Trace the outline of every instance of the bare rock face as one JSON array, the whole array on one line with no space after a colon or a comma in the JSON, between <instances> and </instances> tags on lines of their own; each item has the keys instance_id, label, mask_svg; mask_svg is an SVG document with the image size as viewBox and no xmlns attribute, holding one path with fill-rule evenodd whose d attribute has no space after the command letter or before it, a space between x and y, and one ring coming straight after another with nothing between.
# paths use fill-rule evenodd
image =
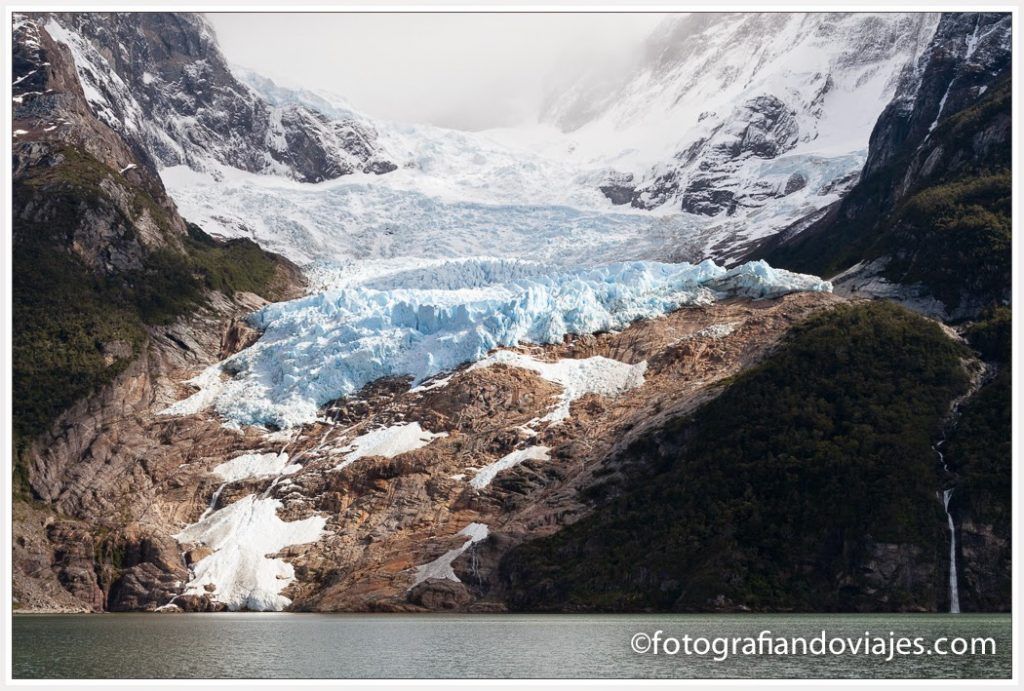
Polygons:
<instances>
[{"instance_id":1,"label":"bare rock face","mask_svg":"<svg viewBox=\"0 0 1024 691\"><path fill-rule=\"evenodd\" d=\"M108 589L107 608L112 611L153 610L171 600L189 575L181 560L176 541L165 535L126 536L120 540L113 541L108 548L116 558L114 577Z\"/></svg>"},{"instance_id":2,"label":"bare rock face","mask_svg":"<svg viewBox=\"0 0 1024 691\"><path fill-rule=\"evenodd\" d=\"M188 564L204 557L203 547L183 557L178 543L170 537L179 514L196 516L209 500L203 493L213 482L175 473L192 454L191 445L211 430L216 438L223 433L218 423L182 426L176 420L157 417L156 412L178 395L179 387L169 374L215 362L230 316L261 303L238 304L220 298L206 314L156 330L146 352L106 389L72 407L29 452L31 486L41 508L18 505L26 515L16 521L18 536L14 557L19 570L17 591L25 609L64 611L83 608L93 611L152 610L169 602L189 579ZM218 443L218 450L228 456L239 443L229 438ZM208 601L190 604L191 611L211 611L217 607ZM167 506L153 500L160 493L171 500ZM54 519L54 514L74 519Z\"/></svg>"},{"instance_id":3,"label":"bare rock face","mask_svg":"<svg viewBox=\"0 0 1024 691\"><path fill-rule=\"evenodd\" d=\"M92 611L104 611L104 594L99 584L94 564L94 555L95 543L89 530L81 525L58 522L48 526L46 536L49 541L57 546L52 555L51 565L60 584L76 599Z\"/></svg>"},{"instance_id":4,"label":"bare rock face","mask_svg":"<svg viewBox=\"0 0 1024 691\"><path fill-rule=\"evenodd\" d=\"M609 199L614 205L622 205L632 203L636 190L636 185L633 174L616 174L612 173L608 177L604 184L600 185L599 189L603 195Z\"/></svg>"},{"instance_id":5,"label":"bare rock face","mask_svg":"<svg viewBox=\"0 0 1024 691\"><path fill-rule=\"evenodd\" d=\"M641 208L654 208L673 198L678 198L681 210L690 213L713 216L723 213L732 214L746 196L758 199L771 195L770 191L755 187L749 190L741 189L743 182L736 175L740 165L749 158L772 159L790 150L797 144L800 134L795 110L773 94L753 98L742 104L729 119L719 122L706 137L699 139L676 157L677 163L647 186L636 189L632 202L633 206ZM800 188L795 186L788 194Z\"/></svg>"},{"instance_id":6,"label":"bare rock face","mask_svg":"<svg viewBox=\"0 0 1024 691\"><path fill-rule=\"evenodd\" d=\"M791 194L804 188L807 184L807 180L805 176L798 172L794 172L787 181L783 192L783 196Z\"/></svg>"},{"instance_id":7,"label":"bare rock face","mask_svg":"<svg viewBox=\"0 0 1024 691\"><path fill-rule=\"evenodd\" d=\"M113 611L125 611L154 610L170 601L179 590L181 585L181 579L176 579L173 575L148 562L127 568L112 587L108 601L108 610Z\"/></svg>"},{"instance_id":8,"label":"bare rock face","mask_svg":"<svg viewBox=\"0 0 1024 691\"><path fill-rule=\"evenodd\" d=\"M941 583L935 584L935 573L930 559L923 559L920 548L914 545L887 543L873 543L861 567L862 582L858 584L853 578L839 586L848 590L852 598L859 598L863 601L871 601L879 603L879 609L904 610L905 604L891 601L891 584L896 583L905 584L905 588L912 592L928 591L932 589L942 593Z\"/></svg>"},{"instance_id":9,"label":"bare rock face","mask_svg":"<svg viewBox=\"0 0 1024 691\"><path fill-rule=\"evenodd\" d=\"M327 180L358 171L383 174L396 168L376 143L377 135L371 124L359 118L332 119L311 108L296 104L272 105L235 77L219 49L212 29L200 14L134 12L130 13L60 13L24 16L23 22L61 42L75 46L78 77L89 87L89 103L103 121L132 143L133 149L147 151L164 165L184 164L203 171L215 162L256 173L273 172L307 182Z\"/></svg>"},{"instance_id":10,"label":"bare rock face","mask_svg":"<svg viewBox=\"0 0 1024 691\"><path fill-rule=\"evenodd\" d=\"M171 607L177 606L181 611L190 612L215 612L226 611L226 606L221 603L214 602L208 595L190 595L186 594L177 597Z\"/></svg>"},{"instance_id":11,"label":"bare rock face","mask_svg":"<svg viewBox=\"0 0 1024 691\"><path fill-rule=\"evenodd\" d=\"M64 585L67 579L61 580L60 575L63 564L56 556L55 545L48 539L49 527L57 520L47 508L23 502L15 502L14 506L12 563L14 576L12 605L15 610L47 612L77 612L92 611L92 604L96 601L95 592L91 587L82 593L86 596L81 599ZM88 532L87 527L83 526L82 533Z\"/></svg>"},{"instance_id":12,"label":"bare rock face","mask_svg":"<svg viewBox=\"0 0 1024 691\"><path fill-rule=\"evenodd\" d=\"M1005 576L1011 571L1011 540L994 526L967 518L958 525L957 538L959 551L958 564L958 578L961 584L961 606L966 611L1004 611L1012 600L1010 579Z\"/></svg>"},{"instance_id":13,"label":"bare rock face","mask_svg":"<svg viewBox=\"0 0 1024 691\"><path fill-rule=\"evenodd\" d=\"M407 597L410 603L432 611L460 610L476 599L464 584L446 580L433 580L421 583L410 590Z\"/></svg>"},{"instance_id":14,"label":"bare rock face","mask_svg":"<svg viewBox=\"0 0 1024 691\"><path fill-rule=\"evenodd\" d=\"M246 348L254 343L259 338L260 334L257 330L247 323L243 317L232 321L226 330L223 336L219 354L220 358L225 358Z\"/></svg>"},{"instance_id":15,"label":"bare rock face","mask_svg":"<svg viewBox=\"0 0 1024 691\"><path fill-rule=\"evenodd\" d=\"M906 173L908 180L928 172L920 172L928 157L928 151L919 151L940 120L969 108L1008 71L1011 57L1011 16L1004 13L945 13L927 49L916 64L907 66L893 100L882 114L872 135L863 177L867 178L883 171L886 166L908 153L916 153L917 158ZM984 157L985 151L975 151L975 157ZM954 165L967 165L968 160L956 161ZM985 142L979 140L978 145L984 148Z\"/></svg>"}]
</instances>

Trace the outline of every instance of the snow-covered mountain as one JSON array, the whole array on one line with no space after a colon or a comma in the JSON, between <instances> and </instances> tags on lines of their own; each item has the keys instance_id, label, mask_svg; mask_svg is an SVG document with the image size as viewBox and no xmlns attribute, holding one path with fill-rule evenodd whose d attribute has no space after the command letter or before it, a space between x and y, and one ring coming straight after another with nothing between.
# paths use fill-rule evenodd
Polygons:
<instances>
[{"instance_id":1,"label":"snow-covered mountain","mask_svg":"<svg viewBox=\"0 0 1024 691\"><path fill-rule=\"evenodd\" d=\"M582 76L548 100L539 125L474 133L373 120L336 95L286 88L250 71L229 66L201 16L155 15L98 22L74 14L49 16L45 23L53 37L71 47L88 100L100 117L134 136L162 167L164 181L186 218L219 235L250 237L298 262L422 256L433 257L480 255L537 259L565 264L633 259L730 261L753 242L837 202L863 167L870 128L894 93L899 76L932 36L937 14L718 14L672 16L656 30L625 69Z\"/></svg>"},{"instance_id":2,"label":"snow-covered mountain","mask_svg":"<svg viewBox=\"0 0 1024 691\"><path fill-rule=\"evenodd\" d=\"M753 242L835 203L856 179L865 159L871 127L895 91L900 76L932 37L938 14L702 14L668 18L649 39L631 65L611 81L605 73L585 75L550 99L538 125L476 133L455 132L428 126L372 122L383 154L401 170L383 179L344 179L325 187L322 195L309 188L230 178L223 193L204 179L168 174L168 183L189 217L223 234L251 234L288 255L286 235L297 260L426 252L430 257L471 252L571 262L588 253L595 259L733 259ZM370 123L347 103L328 95L286 89L251 74L245 78L269 103L310 106ZM254 228L240 220L258 203L265 228ZM422 208L430 208L433 222L424 228ZM569 257L556 248L564 237Z\"/></svg>"},{"instance_id":3,"label":"snow-covered mountain","mask_svg":"<svg viewBox=\"0 0 1024 691\"><path fill-rule=\"evenodd\" d=\"M615 209L599 191L600 171L582 168L574 162L505 141L501 133L471 133L418 124L371 121L381 154L399 167L385 176L357 173L316 184L301 183L279 175L246 172L226 165L206 166L202 171L188 165L167 166L161 173L184 215L209 231L224 236L248 236L298 262L343 263L349 260L483 256L530 259L571 265L623 259L678 258L689 226L663 216L629 208ZM315 103L326 112L344 114L362 123L372 120L336 96L283 87L266 78L242 71L245 80L267 101L286 108Z\"/></svg>"},{"instance_id":4,"label":"snow-covered mountain","mask_svg":"<svg viewBox=\"0 0 1024 691\"><path fill-rule=\"evenodd\" d=\"M202 171L216 164L308 182L326 180L355 172L387 173L396 167L380 153L372 125L363 118L332 116L301 103L278 104L267 100L235 77L220 51L211 27L201 15L181 13L109 13L99 18L93 13L59 13L38 18L51 37L70 48L86 99L101 121L144 148L163 166L185 165Z\"/></svg>"},{"instance_id":5,"label":"snow-covered mountain","mask_svg":"<svg viewBox=\"0 0 1024 691\"><path fill-rule=\"evenodd\" d=\"M938 23L938 14L860 13L701 13L667 18L629 62L610 73L607 64L553 90L533 136L509 135L606 171L600 187L612 202L641 208L681 211L706 256L729 257L752 239L765 236L839 198L856 179L864 163L869 135L879 114L892 97L902 74L926 46Z\"/></svg>"},{"instance_id":6,"label":"snow-covered mountain","mask_svg":"<svg viewBox=\"0 0 1024 691\"><path fill-rule=\"evenodd\" d=\"M549 99L541 119L566 132L573 155L609 163L633 177L630 203L648 209L672 202L686 211L711 215L764 200L787 189L776 180L747 179L753 163L788 156L834 158L863 151L875 119L893 96L900 73L925 48L937 25L938 14L860 13L701 13L667 18L640 48L634 65L611 82L602 74L588 74L567 89L557 89ZM812 173L797 170L792 173L810 180ZM802 188L793 178L789 188Z\"/></svg>"},{"instance_id":7,"label":"snow-covered mountain","mask_svg":"<svg viewBox=\"0 0 1024 691\"><path fill-rule=\"evenodd\" d=\"M919 60L906 70L894 98L880 116L872 133L867 160L858 184L817 222L776 234L752 255L789 268L836 277L839 290L853 295L890 298L945 319L969 318L992 305L1010 303L1011 170L1012 132L1011 103L1012 37L1011 15L1003 13L944 13L930 44ZM956 217L942 216L959 203L966 210ZM986 190L984 196L969 198L967 190Z\"/></svg>"}]
</instances>

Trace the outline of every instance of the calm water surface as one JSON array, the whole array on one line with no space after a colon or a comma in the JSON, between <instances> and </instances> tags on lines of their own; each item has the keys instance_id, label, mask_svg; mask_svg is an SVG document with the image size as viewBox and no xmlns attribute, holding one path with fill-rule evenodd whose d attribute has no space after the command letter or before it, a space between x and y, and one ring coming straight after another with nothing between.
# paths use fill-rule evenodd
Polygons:
<instances>
[{"instance_id":1,"label":"calm water surface","mask_svg":"<svg viewBox=\"0 0 1024 691\"><path fill-rule=\"evenodd\" d=\"M986 678L1011 676L1010 615L355 615L222 613L188 614L21 615L13 619L13 677L18 678L270 678L635 677L856 677ZM755 636L764 629L776 636L818 636L823 629L831 636L895 635L924 636L930 642L939 636L993 637L997 646L997 655L896 657L892 662L870 656L737 656L718 663L710 657L643 655L631 651L630 640L638 632L652 634L659 629L672 636Z\"/></svg>"}]
</instances>

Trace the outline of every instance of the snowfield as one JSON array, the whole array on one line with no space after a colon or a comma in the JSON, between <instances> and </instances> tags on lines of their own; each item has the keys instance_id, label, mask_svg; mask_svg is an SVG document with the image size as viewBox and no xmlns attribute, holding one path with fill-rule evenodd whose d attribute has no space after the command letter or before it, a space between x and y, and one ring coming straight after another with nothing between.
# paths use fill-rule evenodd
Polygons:
<instances>
[{"instance_id":1,"label":"snowfield","mask_svg":"<svg viewBox=\"0 0 1024 691\"><path fill-rule=\"evenodd\" d=\"M626 258L656 258L662 256L668 238L683 238L691 232L689 223L637 210L615 209L594 190L588 191L581 185L556 195L551 191L565 186L543 177L532 183L519 177L512 166L505 170L484 167L475 183L439 180L418 170L400 170L382 176L355 174L322 183L300 183L280 177L252 174L220 166L213 175L178 166L162 170L162 178L183 216L214 234L229 237L249 237L268 249L282 254L299 264L402 257L441 258L500 255L567 264L588 263Z\"/></svg>"},{"instance_id":2,"label":"snowfield","mask_svg":"<svg viewBox=\"0 0 1024 691\"><path fill-rule=\"evenodd\" d=\"M317 516L292 522L282 521L277 514L281 501L250 495L210 514L173 536L179 543L204 545L213 550L212 554L202 559L194 567L192 577L182 594L209 595L215 600L226 604L230 610L280 611L290 604L290 600L279 593L294 579L294 567L282 559L267 557L289 546L313 542L320 539L327 518ZM213 588L212 592L206 590L207 584Z\"/></svg>"},{"instance_id":3,"label":"snowfield","mask_svg":"<svg viewBox=\"0 0 1024 691\"><path fill-rule=\"evenodd\" d=\"M339 470L364 457L375 456L391 458L425 446L435 439L447 436L445 432L433 433L422 429L418 421L374 430L352 440L345 450L347 452L342 463L334 468Z\"/></svg>"},{"instance_id":4,"label":"snowfield","mask_svg":"<svg viewBox=\"0 0 1024 691\"><path fill-rule=\"evenodd\" d=\"M275 477L292 474L300 470L302 466L298 464L288 464L289 457L287 453L254 453L244 454L220 464L213 468L213 473L219 477L226 483L247 479Z\"/></svg>"},{"instance_id":5,"label":"snowfield","mask_svg":"<svg viewBox=\"0 0 1024 691\"><path fill-rule=\"evenodd\" d=\"M737 189L759 189L768 201L739 208L734 215L707 216L680 212L668 206L648 212L612 204L597 191L604 176L598 171L573 171L556 162L542 160L503 165L484 158L456 180L441 178L434 168L401 169L382 176L358 173L322 183L301 183L279 176L259 175L209 163L210 172L198 172L181 165L163 169L160 176L183 216L213 234L228 237L246 237L301 264L402 257L441 258L496 255L531 259L568 266L630 259L675 260L709 255L713 250L717 256L729 256L726 250L772 234L840 199L841 179L850 182L863 165L867 149L863 147L835 156L795 153L772 159L751 159L732 175ZM807 183L798 191L781 195L792 175L800 174Z\"/></svg>"},{"instance_id":6,"label":"snowfield","mask_svg":"<svg viewBox=\"0 0 1024 691\"><path fill-rule=\"evenodd\" d=\"M484 358L494 349L526 343L543 344L559 342L566 335L621 329L637 319L656 317L684 305L704 304L720 298L738 296L765 298L801 290L830 291L832 285L815 277L773 269L762 262L753 262L728 270L709 260L696 265L686 263L626 262L596 267L539 273L536 265L523 263L518 270L495 260L467 260L432 265L432 271L410 270L369 276L366 282L268 306L249 317L252 324L264 333L254 345L214 366L192 381L200 390L165 410L169 414L188 414L210 407L232 424L285 428L315 421L324 403L351 394L380 377L409 377L415 385L435 375ZM551 419L563 419L572 396L586 394L585 377L575 370L579 365L537 363L531 367L565 386L568 396ZM606 379L608 368L597 368ZM634 368L626 379L638 376Z\"/></svg>"}]
</instances>

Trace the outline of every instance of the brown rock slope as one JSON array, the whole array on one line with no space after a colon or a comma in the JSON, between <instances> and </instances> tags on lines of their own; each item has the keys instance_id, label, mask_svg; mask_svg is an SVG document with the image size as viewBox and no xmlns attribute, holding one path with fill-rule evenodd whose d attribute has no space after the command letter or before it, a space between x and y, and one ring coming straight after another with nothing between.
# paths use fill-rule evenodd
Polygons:
<instances>
[{"instance_id":1,"label":"brown rock slope","mask_svg":"<svg viewBox=\"0 0 1024 691\"><path fill-rule=\"evenodd\" d=\"M504 608L496 586L496 566L502 555L522 540L554 532L592 510L586 492L613 469L608 461L640 434L714 396L719 383L760 359L792 324L842 299L810 292L767 301L737 300L679 310L662 318L638 322L623 331L568 339L563 344L518 349L540 362L601 356L632 365L646 362L643 384L612 397L589 394L572 401L568 418L559 422L541 421L559 401L564 388L529 369L501 364L459 369L445 384L413 391L402 381L382 380L327 408L324 421L284 432L228 429L209 413L178 417L159 414L167 405L189 393L184 381L247 340L237 327L179 326L103 396L69 414L62 432L32 466L32 483L60 517L20 521L15 551L16 593L25 608L155 609L183 591L197 563L212 552L208 544L177 544L173 536L210 510L219 511L253 494L281 502L277 515L284 522L319 516L327 521L318 541L284 548L279 556L294 567L295 577L283 590L293 609L318 611L483 610ZM439 436L420 448L390 457L366 455L338 469L352 451L352 440L375 429L411 423ZM211 470L242 453L283 452L302 469L283 477L244 478L227 484ZM535 447L548 449L496 473L488 485L473 486L475 472L515 451ZM219 593L209 589L173 601L182 609L218 609ZM472 542L462 531L472 524L486 526L486 537Z\"/></svg>"},{"instance_id":2,"label":"brown rock slope","mask_svg":"<svg viewBox=\"0 0 1024 691\"><path fill-rule=\"evenodd\" d=\"M180 588L187 575L173 538L152 527L179 519L175 516L151 518L156 488L166 492L166 470L157 462L171 437L184 449L203 428L176 429L176 420L153 425L153 412L178 396L178 373L216 360L223 348L244 346L245 329L232 324L270 299L287 299L301 292L303 280L295 266L245 241L221 242L186 224L164 190L152 159L132 135L94 114L79 83L72 54L37 23L16 14L13 32L13 287L14 473L14 606L26 610L89 610L141 608Z\"/></svg>"}]
</instances>

